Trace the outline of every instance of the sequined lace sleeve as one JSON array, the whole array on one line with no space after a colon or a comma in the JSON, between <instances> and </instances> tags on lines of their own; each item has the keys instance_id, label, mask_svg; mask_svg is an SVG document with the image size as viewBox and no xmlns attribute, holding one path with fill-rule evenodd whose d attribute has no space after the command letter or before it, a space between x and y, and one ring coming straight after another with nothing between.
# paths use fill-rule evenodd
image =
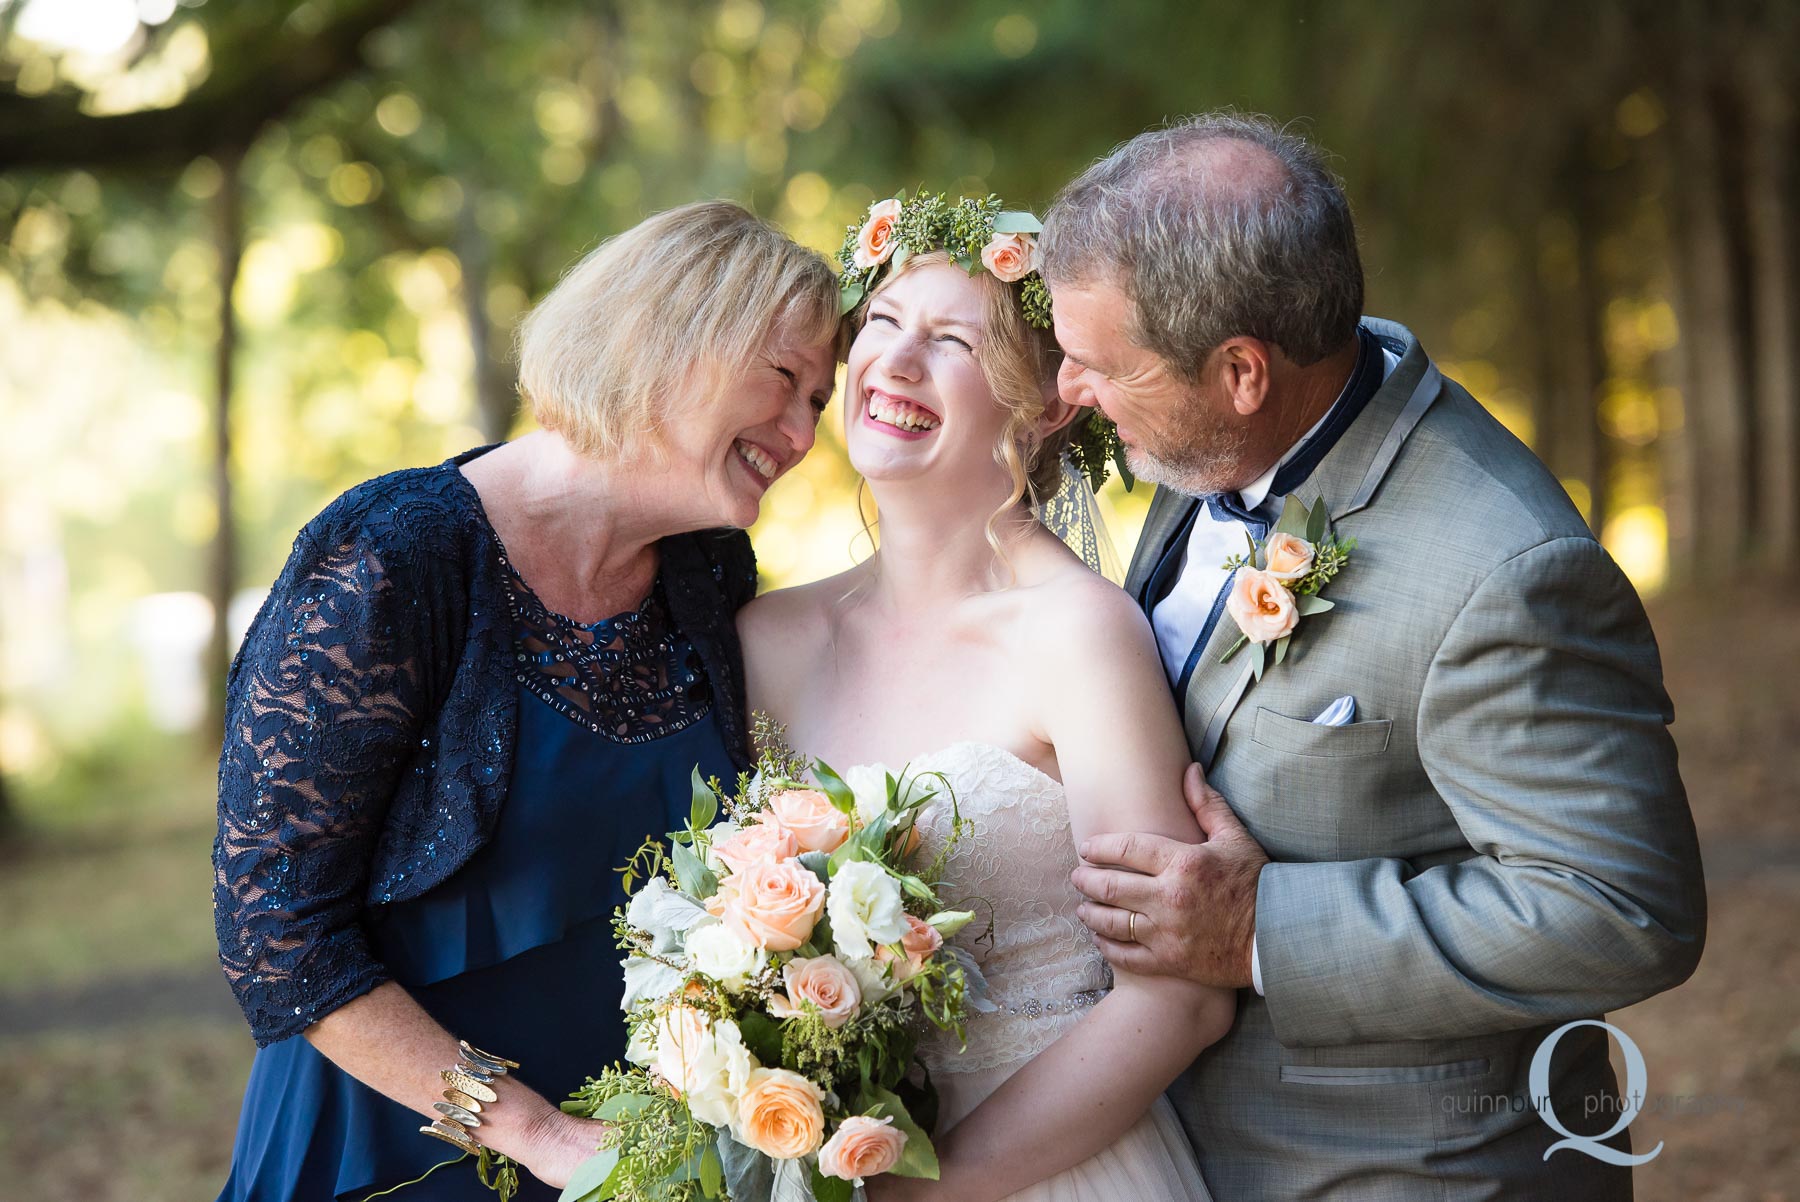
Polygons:
<instances>
[{"instance_id":1,"label":"sequined lace sleeve","mask_svg":"<svg viewBox=\"0 0 1800 1202\"><path fill-rule=\"evenodd\" d=\"M286 1038L387 978L366 940L361 918L370 868L396 783L420 740L429 693L422 683L419 594L397 584L379 552L361 537L322 547L320 534L303 533L233 666L219 780L219 828L214 850L214 911L223 967L259 1045Z\"/></svg>"}]
</instances>

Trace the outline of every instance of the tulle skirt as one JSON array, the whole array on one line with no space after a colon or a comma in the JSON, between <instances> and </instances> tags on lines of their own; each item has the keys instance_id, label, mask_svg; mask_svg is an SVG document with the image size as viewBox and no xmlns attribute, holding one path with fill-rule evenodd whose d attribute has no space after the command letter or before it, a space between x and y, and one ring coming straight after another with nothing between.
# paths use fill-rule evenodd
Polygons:
<instances>
[{"instance_id":1,"label":"tulle skirt","mask_svg":"<svg viewBox=\"0 0 1800 1202\"><path fill-rule=\"evenodd\" d=\"M1150 1110L1110 1146L1069 1170L1008 1196L1007 1202L1211 1202L1191 1146L1167 1098L1160 1095ZM940 1128L946 1129L971 1111L1023 1065L1021 1061L971 1073L939 1072L933 1076L940 1097Z\"/></svg>"}]
</instances>

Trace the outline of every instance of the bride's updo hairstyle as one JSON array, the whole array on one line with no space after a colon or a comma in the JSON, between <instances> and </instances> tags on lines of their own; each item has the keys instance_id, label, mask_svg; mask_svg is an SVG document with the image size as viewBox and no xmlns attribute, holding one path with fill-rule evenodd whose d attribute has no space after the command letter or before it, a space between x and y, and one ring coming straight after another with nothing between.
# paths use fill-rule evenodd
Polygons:
<instances>
[{"instance_id":1,"label":"bride's updo hairstyle","mask_svg":"<svg viewBox=\"0 0 1800 1202\"><path fill-rule=\"evenodd\" d=\"M1055 390L1061 354L1051 330L1033 327L1024 317L1017 289L984 270L974 276L984 295L984 335L975 355L988 387L1008 418L993 453L997 463L1008 471L1012 482L1011 495L989 523L989 542L995 541L994 521L1023 501L1035 507L1056 493L1062 482L1062 460L1069 443L1070 424L1040 439L1035 428ZM868 300L911 271L927 265L953 263L949 251L937 250L911 256L900 267L885 274L856 312L854 327L859 333L867 318Z\"/></svg>"}]
</instances>

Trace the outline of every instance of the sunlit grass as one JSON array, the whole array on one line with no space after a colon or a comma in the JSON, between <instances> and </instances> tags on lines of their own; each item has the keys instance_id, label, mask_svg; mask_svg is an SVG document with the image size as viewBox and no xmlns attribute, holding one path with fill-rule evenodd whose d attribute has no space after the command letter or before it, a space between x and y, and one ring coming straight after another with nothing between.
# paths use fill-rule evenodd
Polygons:
<instances>
[{"instance_id":1,"label":"sunlit grass","mask_svg":"<svg viewBox=\"0 0 1800 1202\"><path fill-rule=\"evenodd\" d=\"M189 968L200 975L214 966L210 863L215 785L210 767L192 747L147 738L122 742L116 758L97 763L92 755L65 760L45 779L19 791L19 831L0 851L0 965L0 990L15 992L64 987L140 972Z\"/></svg>"},{"instance_id":2,"label":"sunlit grass","mask_svg":"<svg viewBox=\"0 0 1800 1202\"><path fill-rule=\"evenodd\" d=\"M81 1032L13 1039L0 1035L0 1053L7 1065L7 1088L0 1092L0 1163L6 1164L4 1197L49 1202L190 1202L215 1196L228 1172L233 1132L251 1056L251 1039L242 1028L174 1022L97 1033Z\"/></svg>"}]
</instances>

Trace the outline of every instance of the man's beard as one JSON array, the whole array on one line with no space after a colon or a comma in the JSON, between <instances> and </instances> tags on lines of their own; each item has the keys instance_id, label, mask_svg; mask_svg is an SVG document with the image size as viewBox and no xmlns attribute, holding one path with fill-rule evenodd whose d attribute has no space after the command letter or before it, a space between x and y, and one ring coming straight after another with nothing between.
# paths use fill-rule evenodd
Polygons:
<instances>
[{"instance_id":1,"label":"man's beard","mask_svg":"<svg viewBox=\"0 0 1800 1202\"><path fill-rule=\"evenodd\" d=\"M1252 438L1248 426L1222 421L1191 409L1144 446L1127 446L1127 463L1136 477L1195 497L1235 490L1250 482L1243 478L1245 455Z\"/></svg>"}]
</instances>

